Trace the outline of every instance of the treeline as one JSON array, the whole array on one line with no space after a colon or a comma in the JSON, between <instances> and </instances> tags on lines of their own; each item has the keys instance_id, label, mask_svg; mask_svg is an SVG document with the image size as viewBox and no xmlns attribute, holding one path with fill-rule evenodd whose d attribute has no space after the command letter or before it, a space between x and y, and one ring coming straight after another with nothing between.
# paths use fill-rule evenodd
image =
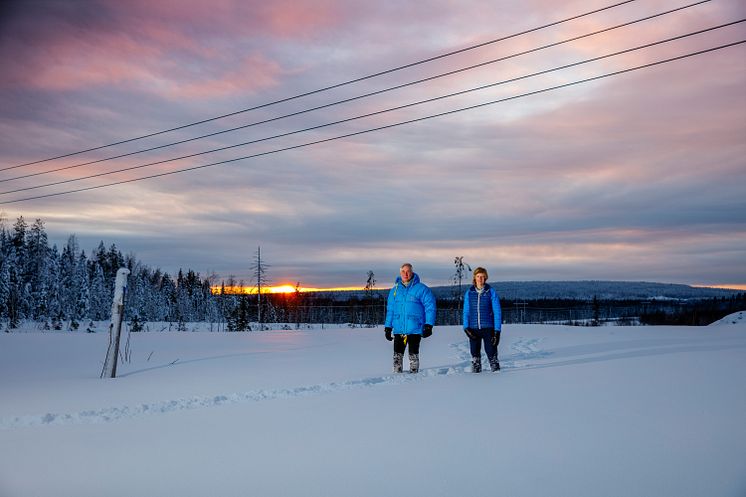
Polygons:
<instances>
[{"instance_id":1,"label":"treeline","mask_svg":"<svg viewBox=\"0 0 746 497\"><path fill-rule=\"evenodd\" d=\"M606 323L622 325L683 325L700 326L709 324L737 311L746 310L746 293L740 293L725 297L704 298L696 299L598 299L568 299L552 298L515 300L501 299L503 323L548 323L578 326L598 326ZM460 324L460 304L456 301L439 299L439 319L448 324Z\"/></svg>"},{"instance_id":2,"label":"treeline","mask_svg":"<svg viewBox=\"0 0 746 497\"><path fill-rule=\"evenodd\" d=\"M709 324L737 311L746 310L746 292L726 297L699 299L624 300L610 299L529 299L517 301L508 299L501 299L503 324L535 323L546 323L576 326L600 326L605 324L624 325L683 325L700 326ZM263 296L264 323L282 323L287 328L298 328L305 323L333 323L364 327L383 323L385 316L384 292L378 291L364 296L347 293L342 299L339 295L297 293ZM258 319L257 300L255 295L229 296L242 304L234 307L234 313L227 316L228 321L226 325L228 330L255 329ZM454 297L439 297L436 318L436 326L462 325L462 300Z\"/></svg>"},{"instance_id":3,"label":"treeline","mask_svg":"<svg viewBox=\"0 0 746 497\"><path fill-rule=\"evenodd\" d=\"M684 302L675 309L649 309L640 315L640 323L646 325L702 326L710 324L736 312L746 310L746 293L741 293L733 297L708 299L695 302Z\"/></svg>"},{"instance_id":4,"label":"treeline","mask_svg":"<svg viewBox=\"0 0 746 497\"><path fill-rule=\"evenodd\" d=\"M175 278L159 269L151 269L131 255L124 256L113 243L107 250L103 242L89 254L80 249L76 238L73 234L61 248L49 245L43 221L39 219L29 226L21 215L9 230L4 223L0 223L0 318L7 329L17 328L22 320L36 320L42 329L77 329L81 326L92 327L91 321L110 320L115 276L120 267L127 267L131 272L128 281L125 319L138 321L168 321L175 322L219 320L220 316L219 301L211 294L211 281L190 270L185 273L179 271Z\"/></svg>"}]
</instances>

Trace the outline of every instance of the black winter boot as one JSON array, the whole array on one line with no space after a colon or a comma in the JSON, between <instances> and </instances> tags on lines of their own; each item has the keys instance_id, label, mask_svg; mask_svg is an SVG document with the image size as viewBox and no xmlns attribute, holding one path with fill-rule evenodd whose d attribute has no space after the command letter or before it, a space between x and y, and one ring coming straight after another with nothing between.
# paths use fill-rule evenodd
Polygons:
<instances>
[{"instance_id":1,"label":"black winter boot","mask_svg":"<svg viewBox=\"0 0 746 497\"><path fill-rule=\"evenodd\" d=\"M395 352L393 356L393 372L396 373L401 373L403 370L403 353L397 353Z\"/></svg>"},{"instance_id":2,"label":"black winter boot","mask_svg":"<svg viewBox=\"0 0 746 497\"><path fill-rule=\"evenodd\" d=\"M481 357L472 357L471 362L472 360L472 372L475 373L480 373L482 369L481 362Z\"/></svg>"},{"instance_id":3,"label":"black winter boot","mask_svg":"<svg viewBox=\"0 0 746 497\"><path fill-rule=\"evenodd\" d=\"M490 366L492 371L495 372L500 371L500 366L499 364L497 355L494 356L489 358Z\"/></svg>"},{"instance_id":4,"label":"black winter boot","mask_svg":"<svg viewBox=\"0 0 746 497\"><path fill-rule=\"evenodd\" d=\"M419 355L417 354L409 354L410 368L410 372L413 373L417 373L419 369Z\"/></svg>"}]
</instances>

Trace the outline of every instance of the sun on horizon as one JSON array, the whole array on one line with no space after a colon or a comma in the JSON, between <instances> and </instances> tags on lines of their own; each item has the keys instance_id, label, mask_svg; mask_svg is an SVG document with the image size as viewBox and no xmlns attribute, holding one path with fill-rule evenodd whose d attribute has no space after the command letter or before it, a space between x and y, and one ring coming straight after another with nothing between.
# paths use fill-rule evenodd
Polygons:
<instances>
[{"instance_id":1,"label":"sun on horizon","mask_svg":"<svg viewBox=\"0 0 746 497\"><path fill-rule=\"evenodd\" d=\"M326 288L312 287L305 287L288 284L280 284L262 287L261 293L273 294L294 293L297 291L302 293L332 291L351 291L362 290L362 287L330 287ZM257 287L253 286L249 287L245 286L241 287L235 286L230 287L216 286L212 286L212 294L219 294L224 290L226 294L257 294Z\"/></svg>"}]
</instances>

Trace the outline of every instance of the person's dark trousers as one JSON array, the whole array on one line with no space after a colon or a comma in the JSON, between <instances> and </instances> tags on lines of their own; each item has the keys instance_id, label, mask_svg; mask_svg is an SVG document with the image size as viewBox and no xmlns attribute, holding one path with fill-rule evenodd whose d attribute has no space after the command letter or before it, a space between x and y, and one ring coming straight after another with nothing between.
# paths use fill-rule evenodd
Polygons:
<instances>
[{"instance_id":1,"label":"person's dark trousers","mask_svg":"<svg viewBox=\"0 0 746 497\"><path fill-rule=\"evenodd\" d=\"M469 338L471 354L472 358L481 358L481 343L484 341L485 352L490 361L497 360L497 345L493 345L492 340L495 333L494 328L485 328L477 330L472 328L471 332L477 336L477 339ZM497 343L499 344L500 332L497 335Z\"/></svg>"},{"instance_id":2,"label":"person's dark trousers","mask_svg":"<svg viewBox=\"0 0 746 497\"><path fill-rule=\"evenodd\" d=\"M415 355L419 354L419 349L422 336L417 334L410 335L396 334L394 336L394 353L404 353L407 346L409 346L409 353L410 355L414 354Z\"/></svg>"}]
</instances>

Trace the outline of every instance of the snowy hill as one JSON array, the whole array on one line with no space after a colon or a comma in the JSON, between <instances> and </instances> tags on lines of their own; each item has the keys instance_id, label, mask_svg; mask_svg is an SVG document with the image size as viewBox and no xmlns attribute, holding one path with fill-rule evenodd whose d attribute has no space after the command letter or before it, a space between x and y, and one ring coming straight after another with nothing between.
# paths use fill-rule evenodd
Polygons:
<instances>
[{"instance_id":1,"label":"snowy hill","mask_svg":"<svg viewBox=\"0 0 746 497\"><path fill-rule=\"evenodd\" d=\"M440 496L483 495L577 497L660 497L743 496L746 489L746 397L742 393L746 371L746 322L733 317L728 327L585 328L531 325L506 325L500 347L502 373L468 373L469 352L460 327L436 327L434 336L422 342L420 374L390 374L391 346L380 329L323 329L242 333L168 332L137 333L130 336L131 362L120 365L120 378L98 379L107 346L107 333L0 333L0 493L3 497L234 496Z\"/></svg>"},{"instance_id":2,"label":"snowy hill","mask_svg":"<svg viewBox=\"0 0 746 497\"><path fill-rule=\"evenodd\" d=\"M647 282L603 281L497 281L489 283L495 288L504 300L563 299L591 300L595 297L607 300L649 300L672 299L704 299L726 297L732 297L744 292L737 290L715 288L693 287L688 285ZM433 286L432 290L438 298L451 297L453 293L453 286ZM344 299L354 294L361 298L365 295L362 291L320 292L328 296L336 295ZM389 290L385 287L378 290L379 294L385 296ZM464 292L471 281L465 280L462 287Z\"/></svg>"},{"instance_id":3,"label":"snowy hill","mask_svg":"<svg viewBox=\"0 0 746 497\"><path fill-rule=\"evenodd\" d=\"M646 282L600 281L499 281L489 283L495 287L503 299L513 300L550 299L567 299L590 300L595 297L608 300L620 300L624 299L637 300L678 299L701 299L717 297L729 297L739 294L738 290L693 287L687 285ZM450 295L451 287L441 287L438 291L444 295Z\"/></svg>"},{"instance_id":4,"label":"snowy hill","mask_svg":"<svg viewBox=\"0 0 746 497\"><path fill-rule=\"evenodd\" d=\"M731 325L746 324L746 311L741 311L727 316L709 325L712 326L724 326Z\"/></svg>"}]
</instances>

